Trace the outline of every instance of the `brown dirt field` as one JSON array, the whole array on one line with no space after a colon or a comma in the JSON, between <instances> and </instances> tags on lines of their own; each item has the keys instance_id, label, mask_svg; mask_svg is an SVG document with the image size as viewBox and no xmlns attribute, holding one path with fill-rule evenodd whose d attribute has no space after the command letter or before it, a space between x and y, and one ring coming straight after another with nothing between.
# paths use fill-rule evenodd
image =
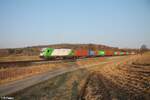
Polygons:
<instances>
[{"instance_id":1,"label":"brown dirt field","mask_svg":"<svg viewBox=\"0 0 150 100\"><path fill-rule=\"evenodd\" d=\"M150 98L150 53L145 53L145 54L132 57L129 59L125 60L122 62L114 64L110 64L102 67L101 69L97 68L96 68L92 70L93 74L91 74L89 79L85 87L84 92L80 98L82 100L125 100L149 100Z\"/></svg>"},{"instance_id":2,"label":"brown dirt field","mask_svg":"<svg viewBox=\"0 0 150 100\"><path fill-rule=\"evenodd\" d=\"M109 95L108 92L110 92L106 89L104 84L101 80L98 74L97 76L95 73L93 74L91 74L88 79L86 85L85 83L85 87L83 87L82 93L80 95L80 99L83 100L111 100Z\"/></svg>"}]
</instances>

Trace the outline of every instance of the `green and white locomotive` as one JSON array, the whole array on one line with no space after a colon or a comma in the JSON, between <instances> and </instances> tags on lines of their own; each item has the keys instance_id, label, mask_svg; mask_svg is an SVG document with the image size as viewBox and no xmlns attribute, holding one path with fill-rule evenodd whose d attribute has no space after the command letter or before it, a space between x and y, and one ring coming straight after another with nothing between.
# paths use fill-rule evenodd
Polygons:
<instances>
[{"instance_id":1,"label":"green and white locomotive","mask_svg":"<svg viewBox=\"0 0 150 100\"><path fill-rule=\"evenodd\" d=\"M44 48L41 50L40 57L43 58L47 59L51 59L56 58L54 59L60 58L65 59L63 58L68 58L73 56L73 52L72 49L58 49L48 48Z\"/></svg>"}]
</instances>

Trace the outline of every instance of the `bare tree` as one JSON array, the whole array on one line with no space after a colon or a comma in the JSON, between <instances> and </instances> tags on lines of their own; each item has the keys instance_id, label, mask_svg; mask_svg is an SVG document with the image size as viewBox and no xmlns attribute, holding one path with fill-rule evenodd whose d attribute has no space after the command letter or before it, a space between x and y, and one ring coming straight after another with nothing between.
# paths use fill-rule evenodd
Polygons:
<instances>
[{"instance_id":1,"label":"bare tree","mask_svg":"<svg viewBox=\"0 0 150 100\"><path fill-rule=\"evenodd\" d=\"M148 49L146 45L145 44L141 45L140 50L140 52L141 54L147 51L148 51Z\"/></svg>"}]
</instances>

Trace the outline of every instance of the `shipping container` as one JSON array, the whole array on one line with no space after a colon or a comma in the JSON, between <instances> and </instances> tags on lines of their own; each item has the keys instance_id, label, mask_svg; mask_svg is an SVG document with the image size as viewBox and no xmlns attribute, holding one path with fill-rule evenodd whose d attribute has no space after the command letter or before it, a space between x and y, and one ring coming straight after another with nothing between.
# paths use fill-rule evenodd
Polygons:
<instances>
[{"instance_id":1,"label":"shipping container","mask_svg":"<svg viewBox=\"0 0 150 100\"><path fill-rule=\"evenodd\" d=\"M114 52L110 50L105 50L105 55L108 56L113 56L114 54Z\"/></svg>"},{"instance_id":2,"label":"shipping container","mask_svg":"<svg viewBox=\"0 0 150 100\"><path fill-rule=\"evenodd\" d=\"M128 53L130 52L126 52L126 55L130 54Z\"/></svg>"},{"instance_id":3,"label":"shipping container","mask_svg":"<svg viewBox=\"0 0 150 100\"><path fill-rule=\"evenodd\" d=\"M75 56L80 56L78 57L83 56L89 56L88 50L75 50L74 53Z\"/></svg>"},{"instance_id":4,"label":"shipping container","mask_svg":"<svg viewBox=\"0 0 150 100\"><path fill-rule=\"evenodd\" d=\"M123 56L124 55L127 53L123 52Z\"/></svg>"},{"instance_id":5,"label":"shipping container","mask_svg":"<svg viewBox=\"0 0 150 100\"><path fill-rule=\"evenodd\" d=\"M87 55L92 56L96 55L94 54L96 53L92 50L89 50L89 54Z\"/></svg>"},{"instance_id":6,"label":"shipping container","mask_svg":"<svg viewBox=\"0 0 150 100\"><path fill-rule=\"evenodd\" d=\"M120 52L120 55L124 55L124 52Z\"/></svg>"},{"instance_id":7,"label":"shipping container","mask_svg":"<svg viewBox=\"0 0 150 100\"><path fill-rule=\"evenodd\" d=\"M99 56L105 56L105 51L103 50L99 50L98 53Z\"/></svg>"},{"instance_id":8,"label":"shipping container","mask_svg":"<svg viewBox=\"0 0 150 100\"><path fill-rule=\"evenodd\" d=\"M114 52L114 55L118 55L118 53L116 52Z\"/></svg>"},{"instance_id":9,"label":"shipping container","mask_svg":"<svg viewBox=\"0 0 150 100\"><path fill-rule=\"evenodd\" d=\"M99 54L98 50L95 50L94 52L95 56L98 56Z\"/></svg>"},{"instance_id":10,"label":"shipping container","mask_svg":"<svg viewBox=\"0 0 150 100\"><path fill-rule=\"evenodd\" d=\"M114 52L114 55L120 55L120 53L121 52L118 51Z\"/></svg>"}]
</instances>

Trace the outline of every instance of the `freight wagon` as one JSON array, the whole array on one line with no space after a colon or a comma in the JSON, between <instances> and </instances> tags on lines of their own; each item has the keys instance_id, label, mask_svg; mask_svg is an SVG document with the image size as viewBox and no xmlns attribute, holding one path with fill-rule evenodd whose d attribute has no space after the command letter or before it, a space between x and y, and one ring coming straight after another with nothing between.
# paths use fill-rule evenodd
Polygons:
<instances>
[{"instance_id":1,"label":"freight wagon","mask_svg":"<svg viewBox=\"0 0 150 100\"><path fill-rule=\"evenodd\" d=\"M93 57L108 56L118 56L127 55L130 53L126 52L115 51L107 50L94 50L96 51L92 50L82 49L76 50L61 48L62 49L47 48L43 48L41 51L40 56L41 58L48 59L74 59L72 58L76 59L78 58ZM132 52L131 54L136 54Z\"/></svg>"}]
</instances>

